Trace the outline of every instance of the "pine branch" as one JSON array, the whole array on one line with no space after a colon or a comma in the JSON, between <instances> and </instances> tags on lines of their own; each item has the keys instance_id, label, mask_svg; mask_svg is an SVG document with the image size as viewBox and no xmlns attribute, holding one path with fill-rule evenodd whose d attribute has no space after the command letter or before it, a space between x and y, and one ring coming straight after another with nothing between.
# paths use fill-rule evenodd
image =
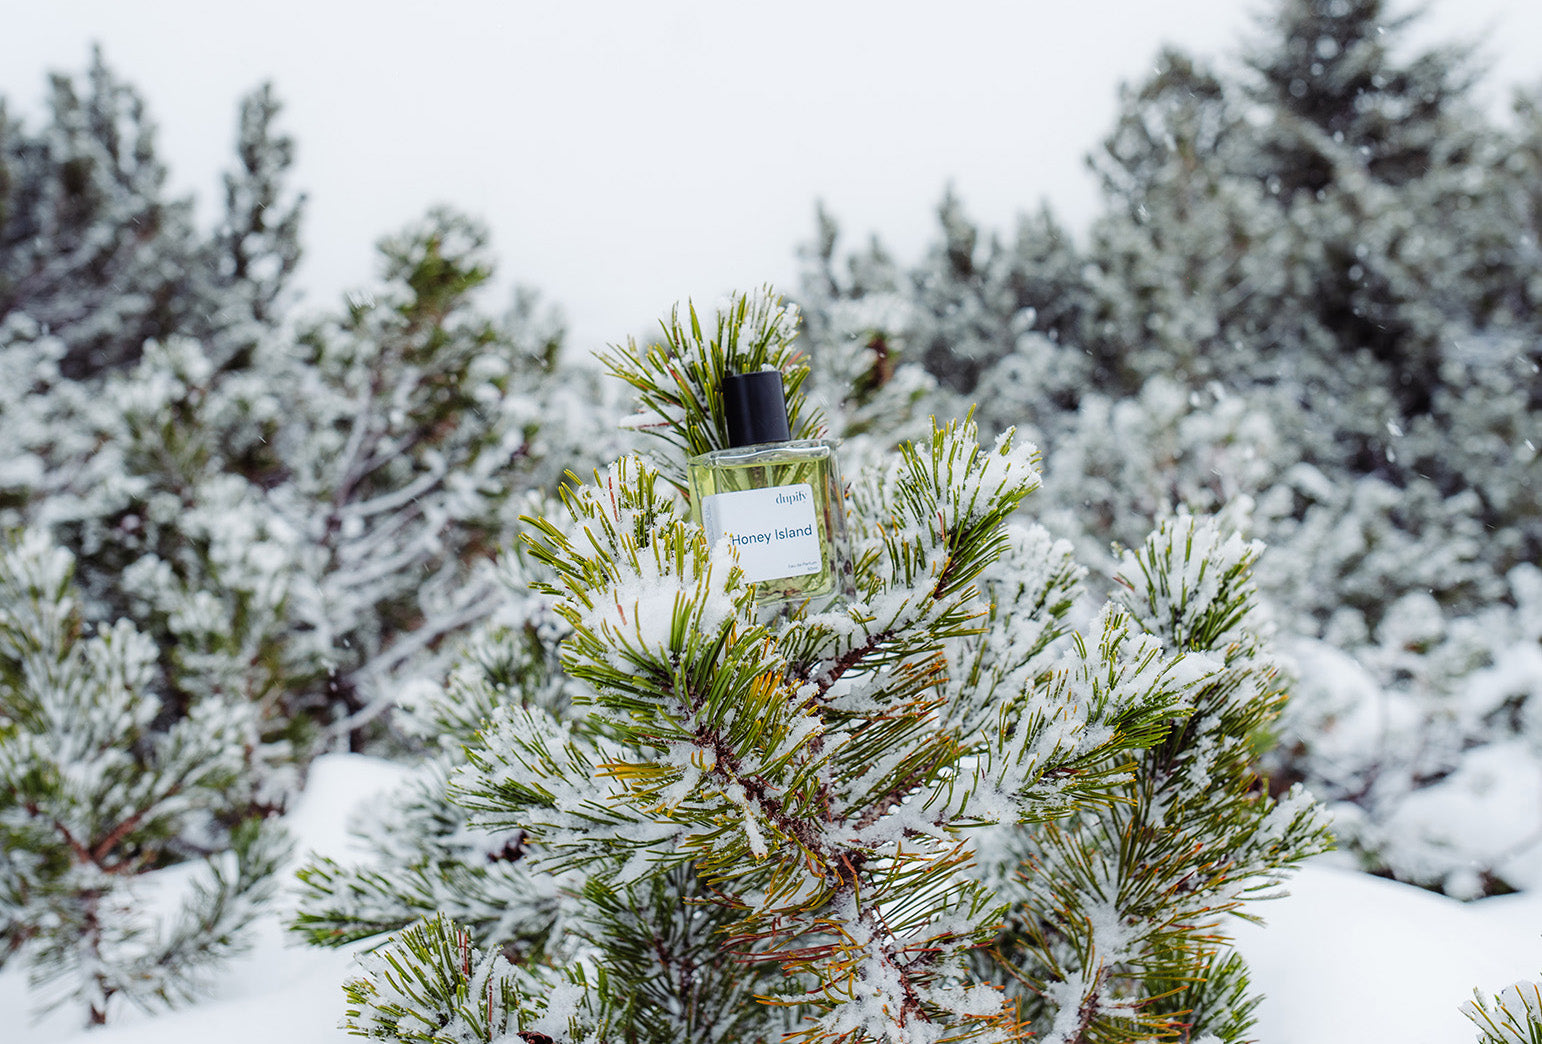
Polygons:
<instances>
[{"instance_id":1,"label":"pine branch","mask_svg":"<svg viewBox=\"0 0 1542 1044\"><path fill-rule=\"evenodd\" d=\"M613 1044L608 1032L609 975L606 971L573 964L560 970L514 966L500 953L485 953L473 945L469 934L445 918L437 917L406 929L381 950L360 956L364 974L345 983L344 990L349 1003L342 1026L353 1035L401 1044L452 1044L470 1041L486 1044L516 1038L530 1044Z\"/></svg>"},{"instance_id":2,"label":"pine branch","mask_svg":"<svg viewBox=\"0 0 1542 1044\"><path fill-rule=\"evenodd\" d=\"M1520 981L1508 986L1496 996L1486 999L1475 989L1473 1001L1463 1003L1461 1010L1480 1031L1479 1044L1542 1044L1542 985L1535 981Z\"/></svg>"},{"instance_id":3,"label":"pine branch","mask_svg":"<svg viewBox=\"0 0 1542 1044\"><path fill-rule=\"evenodd\" d=\"M1 862L14 878L5 887L18 901L6 932L55 1004L78 1003L93 1022L102 1022L118 997L145 1007L187 998L210 963L234 951L255 907L270 893L282 848L249 820L249 804L240 780L248 765L255 721L251 707L203 697L166 730L152 728L162 704L150 691L156 647L125 620L83 639L75 600L68 592L69 558L35 535L0 551L0 808L6 849L21 858ZM237 821L230 838L238 873L229 879L215 857L209 864L214 886L197 886L181 922L164 933L133 899L131 886L140 870L179 852L178 840L195 812Z\"/></svg>"},{"instance_id":4,"label":"pine branch","mask_svg":"<svg viewBox=\"0 0 1542 1044\"><path fill-rule=\"evenodd\" d=\"M1172 649L1179 665L1179 713L1150 722L1159 732L1103 810L1086 810L1020 838L1027 895L1012 915L1001 960L1043 969L1022 983L1042 1007L1040 1019L1071 1035L1051 1039L1092 1041L1139 1024L1154 1033L1186 1021L1194 1032L1242 1034L1251 1005L1240 964L1229 952L1220 924L1248 898L1264 894L1300 860L1325 845L1326 833L1316 808L1300 794L1273 803L1253 783L1251 737L1278 713L1283 696L1252 622L1253 591L1248 572L1258 551L1209 521L1179 519L1165 525L1125 565L1128 610L1154 630L1140 639L1149 650ZM1186 1013L1168 995L1189 979L1213 985L1203 1007L1195 990L1184 988L1197 1007Z\"/></svg>"}]
</instances>

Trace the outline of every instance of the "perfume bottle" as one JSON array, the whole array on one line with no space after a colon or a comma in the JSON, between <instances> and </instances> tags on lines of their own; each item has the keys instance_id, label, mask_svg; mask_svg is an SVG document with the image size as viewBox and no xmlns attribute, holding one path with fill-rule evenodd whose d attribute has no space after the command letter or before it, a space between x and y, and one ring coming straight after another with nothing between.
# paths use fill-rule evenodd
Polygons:
<instances>
[{"instance_id":1,"label":"perfume bottle","mask_svg":"<svg viewBox=\"0 0 1542 1044\"><path fill-rule=\"evenodd\" d=\"M791 438L781 375L777 369L725 376L720 387L730 447L689 458L688 467L693 520L702 526L710 543L726 538L734 542L746 580L757 585L756 602L763 607L806 603L817 612L854 593L845 527L844 492L833 441Z\"/></svg>"}]
</instances>

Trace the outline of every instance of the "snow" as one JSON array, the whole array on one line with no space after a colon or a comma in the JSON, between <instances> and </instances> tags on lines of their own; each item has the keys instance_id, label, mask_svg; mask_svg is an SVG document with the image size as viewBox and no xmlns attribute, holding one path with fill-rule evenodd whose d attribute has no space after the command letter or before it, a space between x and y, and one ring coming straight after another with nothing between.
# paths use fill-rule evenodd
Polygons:
<instances>
[{"instance_id":1,"label":"snow","mask_svg":"<svg viewBox=\"0 0 1542 1044\"><path fill-rule=\"evenodd\" d=\"M1411 793L1381 827L1392 864L1417 868L1427 849L1463 853L1479 865L1491 866L1508 881L1531 892L1542 888L1542 771L1531 743L1521 739L1490 743L1467 752L1458 768L1439 782ZM1432 879L1446 860L1439 860L1431 872ZM1445 891L1461 894L1449 881ZM1468 891L1481 887L1480 882L1472 881Z\"/></svg>"},{"instance_id":2,"label":"snow","mask_svg":"<svg viewBox=\"0 0 1542 1044\"><path fill-rule=\"evenodd\" d=\"M1265 994L1255 1035L1268 1044L1359 1044L1371 1040L1434 1044L1474 1040L1477 1032L1460 1010L1477 986L1486 997L1542 971L1542 892L1488 898L1470 904L1340 867L1330 856L1306 866L1288 885L1288 896L1251 907L1268 919L1265 927L1237 922L1236 943L1253 969L1255 986ZM15 1017L28 1010L24 981L15 968L0 972L0 1013L7 1015L5 1044L232 1044L336 1044L351 1038L337 1027L344 1008L341 986L367 942L339 951L313 949L289 941L280 924L289 901L258 925L252 950L219 974L211 997L189 1008L154 1016L128 1010L106 1028L84 1031L69 1014L56 1013L38 1022ZM351 811L400 782L406 770L389 762L357 755L331 754L315 762L304 798L287 819L298 849L347 859L351 845L344 828Z\"/></svg>"},{"instance_id":3,"label":"snow","mask_svg":"<svg viewBox=\"0 0 1542 1044\"><path fill-rule=\"evenodd\" d=\"M1309 865L1289 883L1289 897L1261 905L1268 926L1239 925L1236 931L1238 945L1266 996L1258 1012L1257 1037L1272 1044L1326 1044L1339 1041L1395 1041L1399 1044L1445 1044L1476 1039L1476 1030L1459 1010L1475 986L1489 997L1515 980L1542 972L1542 895L1526 893L1462 904L1450 898L1325 863Z\"/></svg>"}]
</instances>

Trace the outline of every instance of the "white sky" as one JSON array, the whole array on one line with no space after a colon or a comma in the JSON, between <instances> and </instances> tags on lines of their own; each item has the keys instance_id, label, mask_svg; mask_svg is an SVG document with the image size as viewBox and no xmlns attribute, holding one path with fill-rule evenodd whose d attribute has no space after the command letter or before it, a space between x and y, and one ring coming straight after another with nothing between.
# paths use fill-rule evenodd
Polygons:
<instances>
[{"instance_id":1,"label":"white sky","mask_svg":"<svg viewBox=\"0 0 1542 1044\"><path fill-rule=\"evenodd\" d=\"M235 4L204 0L0 0L0 94L34 126L51 71L83 72L92 39L102 43L110 66L146 95L177 190L196 194L206 217L218 196L218 172L230 163L238 97L266 78L274 81L300 152L294 182L309 195L302 281L307 306L332 306L344 290L371 281L375 241L445 201L489 222L502 283L533 283L569 314L574 354L645 331L679 298L712 301L729 290L768 282L794 289L796 245L811 237L815 199L824 199L853 245L876 231L901 258L914 258L933 235L935 206L950 181L982 224L1007 231L1017 215L1046 199L1070 226L1080 229L1097 204L1084 159L1110 127L1119 81L1140 78L1163 41L1212 58L1233 50L1262 0L1105 0L942 3L810 0L751 5L730 0L589 0L581 3L277 0ZM1542 84L1542 0L1432 0L1421 38L1462 34L1486 39L1490 97L1497 103L1512 83Z\"/></svg>"}]
</instances>

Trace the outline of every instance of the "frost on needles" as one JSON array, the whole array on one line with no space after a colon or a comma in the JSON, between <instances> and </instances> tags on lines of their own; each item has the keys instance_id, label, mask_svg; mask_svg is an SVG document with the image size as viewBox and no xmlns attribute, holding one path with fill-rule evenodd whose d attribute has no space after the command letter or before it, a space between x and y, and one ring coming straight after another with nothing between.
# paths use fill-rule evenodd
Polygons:
<instances>
[{"instance_id":1,"label":"frost on needles","mask_svg":"<svg viewBox=\"0 0 1542 1044\"><path fill-rule=\"evenodd\" d=\"M251 778L258 723L252 705L211 694L196 700L171 728L153 728L165 702L152 689L157 645L126 620L86 630L73 577L75 559L38 530L0 543L0 966L14 960L25 968L43 1006L76 1007L90 1024L101 1024L125 1001L149 1010L189 999L207 979L214 961L243 949L252 913L270 900L288 850L281 831L252 811ZM157 913L143 878L145 870L206 851L224 829L229 850L212 856L169 916Z\"/></svg>"},{"instance_id":2,"label":"frost on needles","mask_svg":"<svg viewBox=\"0 0 1542 1044\"><path fill-rule=\"evenodd\" d=\"M561 638L559 662L511 674L477 641L446 692L425 694L420 713L458 734L374 822L440 823L440 835L394 844L373 866L312 865L297 927L323 943L399 928L348 986L347 1028L361 1036L398 1041L1097 1041L1245 1039L1251 1005L1244 967L1226 943L1226 917L1277 886L1293 864L1325 844L1317 809L1298 792L1274 800L1249 765L1284 696L1254 604L1250 572L1259 549L1208 520L1177 518L1126 559L1124 592L1100 608L1083 587L1085 570L1020 507L1040 482L1036 454L1007 433L985 447L968 419L940 424L857 474L847 497L859 595L834 612L759 613L729 543L709 546L680 499L677 462L627 457L564 491L561 504L528 521L528 552L511 557L510 571L534 577L560 624L521 632ZM616 349L606 362L637 391L644 429L678 451L701 437L682 418L711 416L717 374L772 365L785 370L795 416L816 430L820 417L801 398L809 363L794 348L797 314L768 293L735 297L713 322L673 317L657 345ZM449 916L428 905L456 875L483 890L483 900L448 899ZM456 703L483 711L474 734ZM529 918L496 918L497 897Z\"/></svg>"},{"instance_id":3,"label":"frost on needles","mask_svg":"<svg viewBox=\"0 0 1542 1044\"><path fill-rule=\"evenodd\" d=\"M1542 981L1516 981L1488 1001L1475 989L1473 1001L1463 1004L1462 1011L1480 1030L1477 1044L1542 1044Z\"/></svg>"}]
</instances>

